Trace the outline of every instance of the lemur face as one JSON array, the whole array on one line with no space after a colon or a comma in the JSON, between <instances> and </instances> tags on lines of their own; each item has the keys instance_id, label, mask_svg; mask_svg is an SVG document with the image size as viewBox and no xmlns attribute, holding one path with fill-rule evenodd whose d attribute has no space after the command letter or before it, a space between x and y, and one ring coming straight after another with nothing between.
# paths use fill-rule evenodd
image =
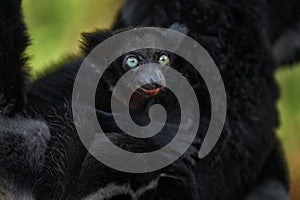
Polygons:
<instances>
[{"instance_id":1,"label":"lemur face","mask_svg":"<svg viewBox=\"0 0 300 200\"><path fill-rule=\"evenodd\" d=\"M123 56L122 66L123 70L127 71L135 68L142 67L143 69L138 71L132 79L133 80L128 80L128 87L137 88L135 87L141 86L136 91L136 93L145 97L149 97L157 95L163 88L163 84L164 86L166 81L163 71L157 68L151 66L152 63L157 64L164 66L170 66L171 62L171 58L167 52L153 49L144 49L146 50L141 50L129 53ZM149 63L151 65L145 65Z\"/></svg>"},{"instance_id":2,"label":"lemur face","mask_svg":"<svg viewBox=\"0 0 300 200\"><path fill-rule=\"evenodd\" d=\"M102 80L108 87L109 92L113 93L115 98L123 102L128 93L130 93L134 104L143 103L143 100L148 100L161 94L167 81L166 79L169 67L176 68L181 64L177 61L178 56L171 52L153 48L146 48L125 53L113 62L107 69L102 76ZM143 45L145 42L153 44L154 47L156 43L162 43L175 46L172 48L180 48L181 43L172 33L162 30L157 30L152 33L141 33L132 29L128 29L133 31L134 37L127 38L123 37L124 43L130 48L139 44ZM102 32L99 32L84 34L85 41L84 46L84 50L87 54L100 43L106 39L112 37L121 32L115 32L106 31ZM171 30L186 34L188 31L186 27L178 24L175 24L170 27ZM122 90L118 93L114 93L114 87L121 82L119 82L122 77ZM133 73L128 77L124 78L124 75L129 71ZM158 69L157 65L161 65Z\"/></svg>"}]
</instances>

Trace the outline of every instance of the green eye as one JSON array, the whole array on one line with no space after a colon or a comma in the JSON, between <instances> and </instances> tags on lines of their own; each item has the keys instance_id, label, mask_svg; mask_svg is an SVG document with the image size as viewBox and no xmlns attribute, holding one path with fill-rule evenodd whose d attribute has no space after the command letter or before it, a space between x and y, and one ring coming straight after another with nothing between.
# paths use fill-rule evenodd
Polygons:
<instances>
[{"instance_id":1,"label":"green eye","mask_svg":"<svg viewBox=\"0 0 300 200\"><path fill-rule=\"evenodd\" d=\"M160 56L159 60L159 64L164 65L165 65L169 64L170 60L168 56L167 55L164 55Z\"/></svg>"},{"instance_id":2,"label":"green eye","mask_svg":"<svg viewBox=\"0 0 300 200\"><path fill-rule=\"evenodd\" d=\"M132 68L137 67L139 63L137 59L138 58L133 57L129 57L128 59L127 57L126 65L127 63L128 67Z\"/></svg>"}]
</instances>

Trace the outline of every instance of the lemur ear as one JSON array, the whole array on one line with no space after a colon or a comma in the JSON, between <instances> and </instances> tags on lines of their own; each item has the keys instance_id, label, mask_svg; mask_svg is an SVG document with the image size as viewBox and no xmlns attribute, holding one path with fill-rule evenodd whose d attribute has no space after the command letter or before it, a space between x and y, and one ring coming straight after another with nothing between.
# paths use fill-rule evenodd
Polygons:
<instances>
[{"instance_id":1,"label":"lemur ear","mask_svg":"<svg viewBox=\"0 0 300 200\"><path fill-rule=\"evenodd\" d=\"M169 28L169 29L177 31L184 34L188 34L189 30L185 25L177 23L172 24Z\"/></svg>"},{"instance_id":2,"label":"lemur ear","mask_svg":"<svg viewBox=\"0 0 300 200\"><path fill-rule=\"evenodd\" d=\"M177 49L179 49L181 46L183 41L182 37L180 37L181 39L178 38L178 34L177 34L173 32L166 32L165 38L166 38L164 42L165 42L170 45ZM177 23L175 23L169 27L169 30L171 30L179 32L185 35L187 35L189 33L189 29L185 26L181 24Z\"/></svg>"},{"instance_id":3,"label":"lemur ear","mask_svg":"<svg viewBox=\"0 0 300 200\"><path fill-rule=\"evenodd\" d=\"M81 47L82 51L86 54L90 53L95 47L105 40L109 38L114 35L112 31L106 30L101 30L97 29L92 32L84 33L80 34L82 35L82 43Z\"/></svg>"}]
</instances>

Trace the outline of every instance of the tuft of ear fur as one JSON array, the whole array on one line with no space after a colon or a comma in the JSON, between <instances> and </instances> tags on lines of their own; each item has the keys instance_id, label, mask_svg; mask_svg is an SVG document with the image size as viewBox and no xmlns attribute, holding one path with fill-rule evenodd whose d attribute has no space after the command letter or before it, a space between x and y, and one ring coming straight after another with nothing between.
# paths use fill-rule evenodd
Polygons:
<instances>
[{"instance_id":1,"label":"tuft of ear fur","mask_svg":"<svg viewBox=\"0 0 300 200\"><path fill-rule=\"evenodd\" d=\"M179 49L181 46L183 41L177 37L177 34L175 34L172 32L166 32L168 33L164 36L165 38L165 42L170 45L175 46L176 49ZM185 35L187 35L189 33L189 29L184 25L179 23L174 23L167 29L171 30L176 31Z\"/></svg>"},{"instance_id":2,"label":"tuft of ear fur","mask_svg":"<svg viewBox=\"0 0 300 200\"><path fill-rule=\"evenodd\" d=\"M105 30L95 29L94 31L90 32L82 33L82 43L81 48L85 55L89 53L102 42L109 38L110 37L114 35L114 33L113 32L109 30Z\"/></svg>"},{"instance_id":3,"label":"tuft of ear fur","mask_svg":"<svg viewBox=\"0 0 300 200\"><path fill-rule=\"evenodd\" d=\"M179 23L176 23L172 24L169 28L169 29L174 30L186 35L187 33L188 35L189 29L184 25Z\"/></svg>"}]
</instances>

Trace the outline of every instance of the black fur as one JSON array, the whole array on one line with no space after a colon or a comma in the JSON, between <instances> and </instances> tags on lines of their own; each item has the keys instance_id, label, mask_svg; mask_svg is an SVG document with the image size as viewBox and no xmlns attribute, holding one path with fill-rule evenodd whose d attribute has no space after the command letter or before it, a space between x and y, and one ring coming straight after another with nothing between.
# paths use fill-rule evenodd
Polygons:
<instances>
[{"instance_id":1,"label":"black fur","mask_svg":"<svg viewBox=\"0 0 300 200\"><path fill-rule=\"evenodd\" d=\"M20 12L20 2L16 0L10 1L5 1L1 0L0 3L0 25L1 29L0 34L1 41L0 46L0 64L1 68L0 71L1 75L0 84L0 114L10 114L17 110L20 110L23 102L23 94L22 90L24 86L24 82L26 78L26 67L25 65L27 58L24 54L25 49L28 44L28 38L26 34L26 30L25 26L22 21L22 15Z\"/></svg>"},{"instance_id":2,"label":"black fur","mask_svg":"<svg viewBox=\"0 0 300 200\"><path fill-rule=\"evenodd\" d=\"M170 1L148 0L142 2L135 0L124 0L124 3L119 12L112 28L117 29L130 26L150 26L167 27L176 22L186 25L190 29L203 36L214 36L219 37L225 34L234 33L230 36L234 37L235 31L249 33L253 31L264 35L264 42L273 47L275 52L276 59L280 58L277 63L280 64L289 64L299 60L300 55L299 51L300 47L299 42L299 22L300 18L299 11L299 1L295 0L291 0L287 2L283 0L271 1L273 0L238 1L229 0L225 1L213 0L215 1L199 0L180 0ZM288 40L279 44L279 40ZM288 49L287 46L288 44L293 46ZM281 55L277 54L280 48Z\"/></svg>"},{"instance_id":3,"label":"black fur","mask_svg":"<svg viewBox=\"0 0 300 200\"><path fill-rule=\"evenodd\" d=\"M48 123L52 136L47 154L47 162L45 172L42 178L41 185L37 187L37 194L39 198L46 199L60 199L80 197L85 197L110 183L123 184L132 183L132 187L138 189L149 183L153 179L159 181L165 178L160 178L159 173L140 175L132 175L115 171L106 167L90 156L80 142L72 123L72 117L70 111L70 103L73 85L77 70L81 63L82 58L78 58L65 63L55 72L46 76L28 87L28 100L30 107L44 117ZM176 127L166 127L158 137L150 140L139 140L125 136L119 129L114 122L109 105L111 96L110 83L105 80L99 83L102 92L97 94L96 102L96 107L98 111L99 120L103 129L114 143L126 149L136 152L145 152L153 150L170 140L174 135ZM189 192L194 190L195 186L194 178L192 174L191 167L187 165L190 159L188 153L183 158L185 162L176 163L160 173L171 171L180 180L180 184L173 180L175 187L181 187L181 193L192 197L197 192ZM108 31L100 31L98 30L91 34L84 34L85 40L83 52L83 57L105 39L116 33ZM117 67L115 73L120 70L121 63L117 61L112 65ZM145 118L144 114L140 114L134 118L140 119ZM151 104L156 102L146 100L145 104ZM93 177L100 177L95 181L90 181ZM158 102L167 105L167 100ZM170 122L177 121L173 116ZM61 76L65 78L62 79L56 79ZM195 152L192 147L190 151ZM57 88L55 91L50 88ZM50 107L48 105L56 105ZM161 195L159 193L154 196ZM49 88L49 91L44 89ZM64 134L61 134L62 130Z\"/></svg>"},{"instance_id":4,"label":"black fur","mask_svg":"<svg viewBox=\"0 0 300 200\"><path fill-rule=\"evenodd\" d=\"M210 116L210 104L205 85L199 75L193 71L192 67L178 57L173 67L184 66L179 69L188 79L201 99L201 121L198 139L183 157L168 167L156 172L144 174L130 174L118 172L107 167L93 158L81 144L74 127L70 105L74 80L79 67L84 57L98 44L119 31L96 31L85 35L83 50L81 54L68 59L57 65L59 69L24 87L26 60L24 52L28 42L21 16L19 1L0 0L0 161L0 197L12 195L15 199L25 197L41 199L77 199L107 196L106 200L121 199L170 199L239 200L248 198L264 198L274 186L280 185L280 195L288 193L288 179L279 143L273 131L279 125L275 104L279 94L273 75L278 63L287 62L274 59L273 47L287 32L296 28L299 21L300 2L293 0L216 1L196 0L154 1L126 0L114 28L133 26L156 26L169 27L175 23L185 24L190 30L188 34L204 46L214 59L222 75L227 90L228 110L226 122L221 138L215 148L206 158L199 160L194 158L205 132ZM145 141L127 137L114 124L108 107L103 102L110 99L110 91L106 81L98 87L104 87L103 94L98 94L101 101L97 109L101 124L109 137L114 143L126 149L138 152L148 151L160 145L160 137ZM101 189L109 187L117 196L111 196L108 190L104 195ZM174 127L167 127L164 132L171 135L174 131ZM169 100L162 96L155 101L162 103ZM126 188L126 193L118 194L120 188ZM296 61L296 56L292 55L288 62ZM101 138L96 137L94 143L102 143ZM286 199L278 195L278 200ZM49 140L48 129L52 135ZM90 148L98 148L92 144ZM144 187L148 188L139 193Z\"/></svg>"},{"instance_id":5,"label":"black fur","mask_svg":"<svg viewBox=\"0 0 300 200\"><path fill-rule=\"evenodd\" d=\"M149 9L145 9L140 14L139 9L142 5L138 0L126 0L119 13L113 28L119 28L129 26L153 26L166 27L166 23L178 22L186 25L190 30L190 35L204 46L209 52L219 67L227 90L229 107L227 119L228 125L224 130L223 137L227 136L228 141L224 148L227 152L218 157L224 162L228 155L228 161L234 158L248 166L242 171L229 164L227 169L233 171L218 175L215 181L211 181L214 176L209 176L207 182L202 178L206 176L199 176L200 182L214 183L221 179L234 183L240 186L244 184L239 190L233 185L211 185L207 187L199 187L199 195L204 199L241 199L241 188L248 190L254 185L249 183L256 178L256 183L263 182L267 179L277 180L288 188L288 183L280 147L274 136L274 128L278 126L275 104L278 94L273 75L276 68L279 64L287 64L299 61L299 44L300 37L298 29L300 16L298 10L300 5L298 1L243 1L212 1L198 0L185 1L177 0L168 7L164 2L154 1L143 1L143 5L151 2ZM240 139L241 145L231 144L239 141L240 134L249 136L250 145L247 151L252 155L250 160L256 162L251 164L244 160L242 155L238 156L238 146L248 147L249 146ZM236 176L228 177L223 174L236 174L241 173L244 177L250 169L246 182ZM153 12L159 10L165 10L167 17L161 17ZM212 198L204 194L214 194ZM177 9L172 9L173 5L177 5ZM195 173L200 173L204 170L199 170ZM258 176L254 179L256 170ZM250 171L251 165L255 166ZM223 194L229 194L229 198ZM213 158L213 154L208 156ZM219 165L224 168L223 164Z\"/></svg>"},{"instance_id":6,"label":"black fur","mask_svg":"<svg viewBox=\"0 0 300 200\"><path fill-rule=\"evenodd\" d=\"M0 199L30 199L34 197L33 193L34 187L39 178L44 162L44 156L50 134L47 126L41 120L35 119L31 112L25 106L26 102L24 88L26 77L26 62L27 58L24 51L28 44L28 38L26 34L26 29L23 23L22 16L20 12L20 1L15 0L11 1L1 1L0 2L0 164Z\"/></svg>"}]
</instances>

